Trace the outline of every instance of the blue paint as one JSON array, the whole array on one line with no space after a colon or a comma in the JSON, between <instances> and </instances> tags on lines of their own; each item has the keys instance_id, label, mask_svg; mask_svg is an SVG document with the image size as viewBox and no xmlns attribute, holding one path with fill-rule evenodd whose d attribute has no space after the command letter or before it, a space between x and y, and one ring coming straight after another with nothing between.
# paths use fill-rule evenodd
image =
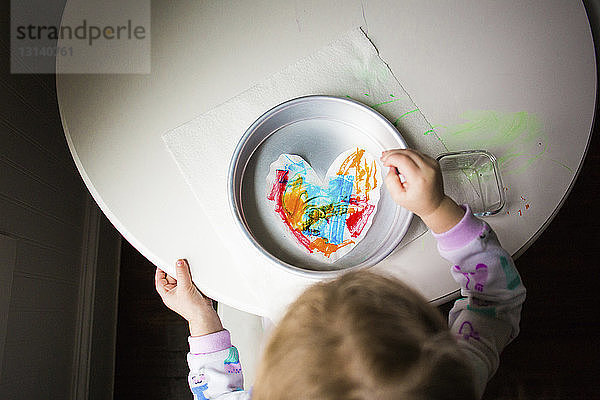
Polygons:
<instances>
[{"instance_id":1,"label":"blue paint","mask_svg":"<svg viewBox=\"0 0 600 400\"><path fill-rule=\"evenodd\" d=\"M286 154L285 156L288 160L289 162L290 163L285 165L285 169L289 171L290 171L290 176L293 178L290 181L294 179L296 174L299 174L304 177L307 176L307 172L306 163L302 160L296 162L294 161Z\"/></svg>"},{"instance_id":2,"label":"blue paint","mask_svg":"<svg viewBox=\"0 0 600 400\"><path fill-rule=\"evenodd\" d=\"M345 208L331 218L329 224L329 235L328 239L329 243L338 245L343 242L345 225L348 214L347 210L350 198L353 188L353 176L338 175L330 180L328 190L329 188L329 198L333 200L335 207L341 207Z\"/></svg>"},{"instance_id":3,"label":"blue paint","mask_svg":"<svg viewBox=\"0 0 600 400\"><path fill-rule=\"evenodd\" d=\"M338 175L330 178L327 188L306 182L309 167L304 160L295 161L285 154L288 161L284 167L289 173L288 183L301 179L301 185L304 192L303 197L307 207L303 211L303 224L306 228L302 232L305 236L321 237L331 244L338 245L343 243L349 202L353 191L354 176L348 175ZM311 218L314 214L322 216L317 219ZM333 206L333 216L332 213L331 206Z\"/></svg>"},{"instance_id":4,"label":"blue paint","mask_svg":"<svg viewBox=\"0 0 600 400\"><path fill-rule=\"evenodd\" d=\"M321 218L311 224L302 234L325 238L329 244L341 244L344 240L344 232L350 198L353 188L354 176L349 176L339 175L331 178L327 189L323 189L322 187L304 182L303 187L306 193L306 199L308 210L305 214L305 221L308 225L311 221L309 216L312 209L315 212L322 212L322 210L333 204L335 212L333 216L329 218Z\"/></svg>"}]
</instances>

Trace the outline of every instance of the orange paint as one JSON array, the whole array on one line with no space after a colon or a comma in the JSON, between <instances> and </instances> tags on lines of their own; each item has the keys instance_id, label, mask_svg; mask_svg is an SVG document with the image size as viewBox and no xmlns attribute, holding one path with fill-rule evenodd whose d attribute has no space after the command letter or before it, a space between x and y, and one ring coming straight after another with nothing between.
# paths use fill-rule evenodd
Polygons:
<instances>
[{"instance_id":1,"label":"orange paint","mask_svg":"<svg viewBox=\"0 0 600 400\"><path fill-rule=\"evenodd\" d=\"M335 176L329 183L331 188L323 188L307 181L306 171L295 172L295 176L288 180L290 170L277 169L275 180L267 198L275 203L275 211L290 230L300 244L311 253L316 251L324 256L329 257L343 247L354 244L365 228L376 206L369 203L369 192L378 187L376 161L367 162L370 156L365 157L365 150L356 148L345 158ZM349 238L344 238L345 232L349 232ZM291 160L293 166L300 164ZM355 179L347 179L348 175Z\"/></svg>"},{"instance_id":2,"label":"orange paint","mask_svg":"<svg viewBox=\"0 0 600 400\"><path fill-rule=\"evenodd\" d=\"M328 242L323 237L318 237L313 240L310 244L310 251L316 249L321 252L327 257L328 257L335 252L340 248L355 242L351 240L346 240L338 245L332 244Z\"/></svg>"},{"instance_id":3,"label":"orange paint","mask_svg":"<svg viewBox=\"0 0 600 400\"><path fill-rule=\"evenodd\" d=\"M282 197L282 205L290 225L294 229L302 231L302 218L306 209L307 197L306 190L303 189L303 181L302 177L297 177L296 179L287 185Z\"/></svg>"},{"instance_id":4,"label":"orange paint","mask_svg":"<svg viewBox=\"0 0 600 400\"><path fill-rule=\"evenodd\" d=\"M356 196L364 195L365 200L369 201L369 193L372 189L376 188L378 183L376 177L377 167L375 161L373 160L370 165L362 158L366 150L357 148L355 153L353 153L343 161L336 175L351 175L355 176L354 187ZM350 172L354 168L354 173Z\"/></svg>"},{"instance_id":5,"label":"orange paint","mask_svg":"<svg viewBox=\"0 0 600 400\"><path fill-rule=\"evenodd\" d=\"M294 181L290 182L286 187L282 196L282 207L287 218L287 222L291 228L302 232L309 229L315 223L323 219L327 220L336 215L340 215L353 211L348 209L348 207L334 206L334 204L329 204L319 207L309 205L311 199L308 196L302 177L297 177Z\"/></svg>"}]
</instances>

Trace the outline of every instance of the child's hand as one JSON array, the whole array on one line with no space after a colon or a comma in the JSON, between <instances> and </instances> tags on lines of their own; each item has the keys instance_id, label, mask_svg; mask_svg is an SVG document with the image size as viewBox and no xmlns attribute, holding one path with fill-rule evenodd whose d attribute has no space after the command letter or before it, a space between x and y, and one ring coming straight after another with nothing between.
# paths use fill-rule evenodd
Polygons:
<instances>
[{"instance_id":1,"label":"child's hand","mask_svg":"<svg viewBox=\"0 0 600 400\"><path fill-rule=\"evenodd\" d=\"M413 150L404 150L398 149L383 152L381 159L385 166L390 167L385 182L392 197L396 203L420 216L425 216L437 209L444 197L441 175L438 163L430 157L419 153ZM405 179L402 183L398 173L402 174Z\"/></svg>"},{"instance_id":2,"label":"child's hand","mask_svg":"<svg viewBox=\"0 0 600 400\"><path fill-rule=\"evenodd\" d=\"M464 210L451 199L444 194L442 177L438 162L432 158L417 151L409 149L397 149L383 152L381 160L385 166L391 167L385 179L385 183L392 197L397 204L415 213L436 233L445 232L458 223L464 215ZM405 177L402 181L398 173Z\"/></svg>"},{"instance_id":3,"label":"child's hand","mask_svg":"<svg viewBox=\"0 0 600 400\"><path fill-rule=\"evenodd\" d=\"M213 308L210 299L202 295L193 283L187 261L179 259L176 264L176 279L170 276L163 271L157 268L155 276L155 283L156 289L166 306L180 315L188 321L190 329L191 336L200 336L216 332L223 330L221 322L216 312Z\"/></svg>"}]
</instances>

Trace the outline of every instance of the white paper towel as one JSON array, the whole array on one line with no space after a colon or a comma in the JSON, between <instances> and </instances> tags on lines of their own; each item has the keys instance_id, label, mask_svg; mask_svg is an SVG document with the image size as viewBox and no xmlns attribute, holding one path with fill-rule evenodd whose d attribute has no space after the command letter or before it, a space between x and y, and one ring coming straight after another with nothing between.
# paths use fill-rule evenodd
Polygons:
<instances>
[{"instance_id":1,"label":"white paper towel","mask_svg":"<svg viewBox=\"0 0 600 400\"><path fill-rule=\"evenodd\" d=\"M226 243L238 243L243 237L236 226L228 206L227 188L228 168L234 149L247 128L266 111L287 100L305 95L327 95L353 98L374 108L395 124L409 146L433 156L442 153L445 149L427 121L400 84L384 61L380 58L376 49L361 29L357 28L310 56L299 61L210 111L164 134L162 138L217 233ZM427 227L416 217L399 248L413 240L425 232ZM261 262L260 253L255 252L244 257L235 257L240 263Z\"/></svg>"}]
</instances>

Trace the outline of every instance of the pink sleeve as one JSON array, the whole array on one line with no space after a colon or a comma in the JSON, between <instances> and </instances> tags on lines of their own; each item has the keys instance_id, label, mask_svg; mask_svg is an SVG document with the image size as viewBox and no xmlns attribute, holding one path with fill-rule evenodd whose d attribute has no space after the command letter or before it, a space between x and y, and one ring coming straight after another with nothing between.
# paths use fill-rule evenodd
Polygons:
<instances>
[{"instance_id":1,"label":"pink sleeve","mask_svg":"<svg viewBox=\"0 0 600 400\"><path fill-rule=\"evenodd\" d=\"M460 205L465 210L465 214L459 223L446 232L439 234L433 234L437 241L439 249L442 251L454 250L463 247L479 236L480 236L485 228L485 223L473 215L468 205Z\"/></svg>"},{"instance_id":2,"label":"pink sleeve","mask_svg":"<svg viewBox=\"0 0 600 400\"><path fill-rule=\"evenodd\" d=\"M190 336L188 339L191 354L207 354L227 349L232 346L229 331L225 330L201 336Z\"/></svg>"}]
</instances>

